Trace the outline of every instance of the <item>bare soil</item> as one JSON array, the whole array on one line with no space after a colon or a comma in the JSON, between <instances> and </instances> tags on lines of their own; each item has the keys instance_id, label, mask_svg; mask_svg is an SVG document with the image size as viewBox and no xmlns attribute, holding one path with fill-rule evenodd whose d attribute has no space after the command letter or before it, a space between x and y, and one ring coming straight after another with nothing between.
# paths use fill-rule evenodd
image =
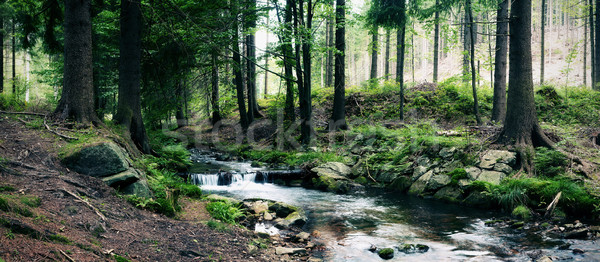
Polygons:
<instances>
[{"instance_id":1,"label":"bare soil","mask_svg":"<svg viewBox=\"0 0 600 262\"><path fill-rule=\"evenodd\" d=\"M40 207L30 208L33 213L30 217L17 214L14 210L0 211L0 257L6 261L115 261L115 254L134 261L266 261L279 260L270 248L249 251L248 246L257 235L249 231L232 225L227 232L217 232L202 223L209 219L203 204L183 199L184 210L177 220L135 208L99 179L78 174L62 166L55 150L67 143L44 129L31 129L11 116L0 115L0 156L5 164L0 166L0 187L7 186L14 188L0 193L6 197L36 196L40 199Z\"/></svg>"}]
</instances>

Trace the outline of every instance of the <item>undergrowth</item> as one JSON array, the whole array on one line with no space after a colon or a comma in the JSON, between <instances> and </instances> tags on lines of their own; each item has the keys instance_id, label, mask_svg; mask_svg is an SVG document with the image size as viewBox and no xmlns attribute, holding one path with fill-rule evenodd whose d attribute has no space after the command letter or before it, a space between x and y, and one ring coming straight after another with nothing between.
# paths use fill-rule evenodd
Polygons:
<instances>
[{"instance_id":1,"label":"undergrowth","mask_svg":"<svg viewBox=\"0 0 600 262\"><path fill-rule=\"evenodd\" d=\"M217 219L229 224L235 224L238 218L243 217L244 215L241 209L237 206L233 204L226 201L214 201L216 202L211 202L206 205L206 208L210 215L215 219Z\"/></svg>"}]
</instances>

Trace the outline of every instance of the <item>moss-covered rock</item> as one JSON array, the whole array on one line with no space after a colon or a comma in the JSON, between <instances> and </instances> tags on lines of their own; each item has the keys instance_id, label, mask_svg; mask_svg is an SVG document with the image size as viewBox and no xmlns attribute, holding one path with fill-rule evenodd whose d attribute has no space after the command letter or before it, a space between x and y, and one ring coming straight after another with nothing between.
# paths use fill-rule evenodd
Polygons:
<instances>
[{"instance_id":1,"label":"moss-covered rock","mask_svg":"<svg viewBox=\"0 0 600 262\"><path fill-rule=\"evenodd\" d=\"M458 203L462 195L462 191L458 188L453 186L446 186L437 191L434 195L434 198L453 203Z\"/></svg>"},{"instance_id":2,"label":"moss-covered rock","mask_svg":"<svg viewBox=\"0 0 600 262\"><path fill-rule=\"evenodd\" d=\"M105 143L95 144L91 145L71 154L63 159L64 164L71 169L79 173L91 176L100 177L121 173L129 168L130 162L123 149L111 142L107 142Z\"/></svg>"},{"instance_id":3,"label":"moss-covered rock","mask_svg":"<svg viewBox=\"0 0 600 262\"><path fill-rule=\"evenodd\" d=\"M399 176L391 183L387 185L387 188L392 190L399 191L403 192L409 189L411 185L411 178L409 177L403 176Z\"/></svg>"},{"instance_id":4,"label":"moss-covered rock","mask_svg":"<svg viewBox=\"0 0 600 262\"><path fill-rule=\"evenodd\" d=\"M386 259L386 260L391 259L394 257L394 250L391 248L384 248L378 251L379 258Z\"/></svg>"},{"instance_id":5,"label":"moss-covered rock","mask_svg":"<svg viewBox=\"0 0 600 262\"><path fill-rule=\"evenodd\" d=\"M423 193L426 189L429 181L433 175L433 171L429 171L423 175L412 184L409 189L408 193L411 195L419 195Z\"/></svg>"}]
</instances>

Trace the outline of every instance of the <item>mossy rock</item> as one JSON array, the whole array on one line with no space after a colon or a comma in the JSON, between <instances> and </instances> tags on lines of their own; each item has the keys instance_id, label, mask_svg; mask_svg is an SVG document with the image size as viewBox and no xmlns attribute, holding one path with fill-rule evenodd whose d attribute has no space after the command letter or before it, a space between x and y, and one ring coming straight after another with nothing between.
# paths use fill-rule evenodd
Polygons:
<instances>
[{"instance_id":1,"label":"mossy rock","mask_svg":"<svg viewBox=\"0 0 600 262\"><path fill-rule=\"evenodd\" d=\"M394 257L394 250L391 248L384 248L378 251L378 253L379 257L386 260L391 259Z\"/></svg>"},{"instance_id":2,"label":"mossy rock","mask_svg":"<svg viewBox=\"0 0 600 262\"><path fill-rule=\"evenodd\" d=\"M406 176L399 176L387 186L387 188L393 190L403 192L409 189L411 185L411 178Z\"/></svg>"},{"instance_id":3,"label":"mossy rock","mask_svg":"<svg viewBox=\"0 0 600 262\"><path fill-rule=\"evenodd\" d=\"M63 159L63 163L72 170L82 174L97 177L103 177L123 172L127 170L130 166L128 158L122 148L111 142L103 142L105 143L93 144L71 154Z\"/></svg>"}]
</instances>

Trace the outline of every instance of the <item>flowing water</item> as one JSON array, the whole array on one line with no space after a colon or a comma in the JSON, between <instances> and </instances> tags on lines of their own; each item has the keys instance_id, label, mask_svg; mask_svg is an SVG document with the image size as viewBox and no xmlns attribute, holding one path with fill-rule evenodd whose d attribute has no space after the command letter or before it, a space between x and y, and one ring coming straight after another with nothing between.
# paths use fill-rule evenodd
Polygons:
<instances>
[{"instance_id":1,"label":"flowing water","mask_svg":"<svg viewBox=\"0 0 600 262\"><path fill-rule=\"evenodd\" d=\"M496 212L485 211L392 193L379 190L366 190L345 195L341 195L298 187L289 187L266 183L256 183L256 173L260 168L251 167L249 163L217 161L209 152L193 151L192 159L195 163L194 173L190 176L203 190L237 199L258 198L280 201L302 207L307 211L309 220L303 229L308 232L318 230L321 234L320 240L328 247L322 257L327 261L381 261L377 254L367 251L371 245L394 248L403 244L423 244L430 247L429 251L422 253L405 254L395 249L394 261L531 261L530 255L541 252L545 255L554 257L564 261L600 261L600 246L594 241L551 239L531 232L506 228L489 227L484 225L485 220L504 215ZM572 254L574 248L585 250L585 254ZM233 174L228 178L223 178L225 170ZM570 245L568 250L559 250L566 245Z\"/></svg>"}]
</instances>

